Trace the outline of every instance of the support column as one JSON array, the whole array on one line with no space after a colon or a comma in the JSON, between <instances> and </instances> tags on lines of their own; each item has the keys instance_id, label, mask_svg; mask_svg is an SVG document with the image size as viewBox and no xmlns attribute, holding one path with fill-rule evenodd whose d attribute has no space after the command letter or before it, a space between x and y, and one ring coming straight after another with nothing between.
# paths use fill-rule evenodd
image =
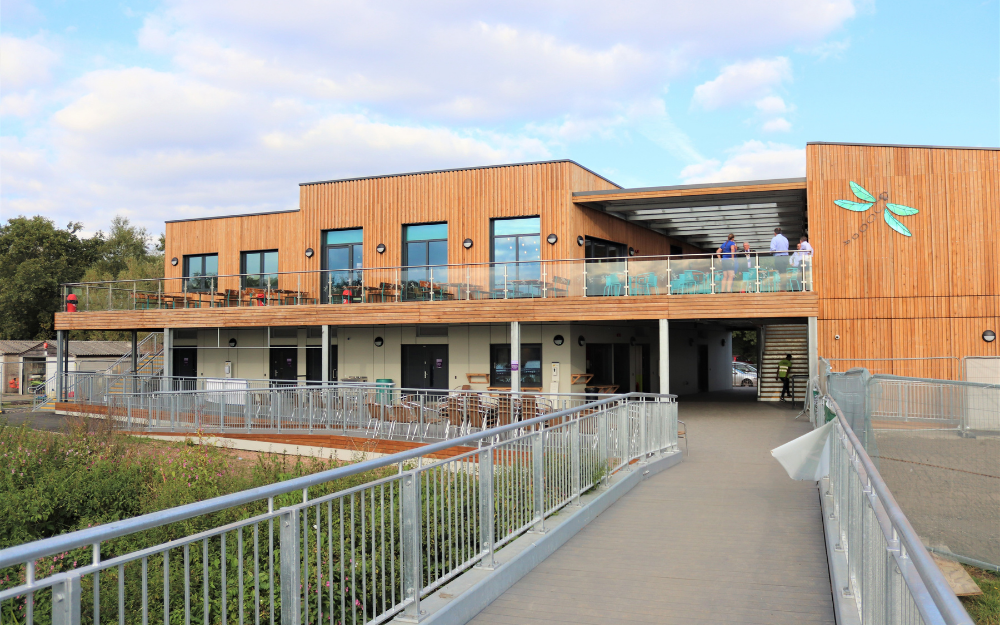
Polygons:
<instances>
[{"instance_id":1,"label":"support column","mask_svg":"<svg viewBox=\"0 0 1000 625\"><path fill-rule=\"evenodd\" d=\"M330 367L329 356L330 352L329 348L330 344L330 325L321 325L322 347L321 351L322 367L322 374L321 381L325 383L330 382Z\"/></svg>"},{"instance_id":2,"label":"support column","mask_svg":"<svg viewBox=\"0 0 1000 625\"><path fill-rule=\"evenodd\" d=\"M512 320L510 329L511 335L511 388L512 392L519 392L521 387L520 354L521 344L519 322Z\"/></svg>"},{"instance_id":3,"label":"support column","mask_svg":"<svg viewBox=\"0 0 1000 625\"><path fill-rule=\"evenodd\" d=\"M659 319L659 394L669 394L670 361L669 356L669 323L667 319Z\"/></svg>"},{"instance_id":4,"label":"support column","mask_svg":"<svg viewBox=\"0 0 1000 625\"><path fill-rule=\"evenodd\" d=\"M810 380L818 374L818 330L817 317L808 317L807 325L808 343L808 372Z\"/></svg>"},{"instance_id":5,"label":"support column","mask_svg":"<svg viewBox=\"0 0 1000 625\"><path fill-rule=\"evenodd\" d=\"M173 360L172 356L173 344L173 330L165 327L163 335L163 365L164 377L169 378L173 376ZM162 390L168 390L168 386Z\"/></svg>"},{"instance_id":6,"label":"support column","mask_svg":"<svg viewBox=\"0 0 1000 625\"><path fill-rule=\"evenodd\" d=\"M63 362L64 342L66 331L62 330L57 330L56 349L56 354L55 397L56 401L62 401L64 384Z\"/></svg>"}]
</instances>

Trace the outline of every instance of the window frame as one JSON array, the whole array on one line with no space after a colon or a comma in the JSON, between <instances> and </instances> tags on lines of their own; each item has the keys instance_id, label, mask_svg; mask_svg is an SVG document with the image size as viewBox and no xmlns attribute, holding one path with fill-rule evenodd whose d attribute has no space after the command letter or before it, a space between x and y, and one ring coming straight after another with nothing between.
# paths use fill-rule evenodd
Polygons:
<instances>
[{"instance_id":1,"label":"window frame","mask_svg":"<svg viewBox=\"0 0 1000 625\"><path fill-rule=\"evenodd\" d=\"M186 292L209 292L218 290L218 253L205 253L197 254L183 255L182 274L182 284ZM191 276L191 261L194 259L199 259L204 273L197 276ZM206 268L206 261L213 256L215 259L215 274L209 274ZM201 286L194 281L204 281L205 285Z\"/></svg>"},{"instance_id":2,"label":"window frame","mask_svg":"<svg viewBox=\"0 0 1000 625\"><path fill-rule=\"evenodd\" d=\"M279 249L270 249L266 250L258 250L242 251L240 254L240 271L241 289L247 288L247 278L251 276L258 276L262 285L264 282L264 278L273 276L274 280L273 286L258 286L249 288L277 289L280 271L276 270L274 274L265 272L265 259L264 255L272 253L276 255L276 263L278 260ZM260 271L250 271L247 265L247 256L251 254L260 254Z\"/></svg>"}]
</instances>

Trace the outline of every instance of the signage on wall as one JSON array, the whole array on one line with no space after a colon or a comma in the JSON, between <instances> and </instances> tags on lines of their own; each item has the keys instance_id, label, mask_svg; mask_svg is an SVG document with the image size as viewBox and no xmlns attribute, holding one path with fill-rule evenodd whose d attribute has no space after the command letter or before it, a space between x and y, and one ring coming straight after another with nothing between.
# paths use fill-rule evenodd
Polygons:
<instances>
[{"instance_id":1,"label":"signage on wall","mask_svg":"<svg viewBox=\"0 0 1000 625\"><path fill-rule=\"evenodd\" d=\"M877 221L878 211L866 212L881 201L884 205L882 216L887 225L898 233L908 237L912 236L911 231L896 217L904 217L918 214L919 210L906 206L888 202L888 192L882 191L877 198L870 193L860 185L851 181L850 186L853 193L861 202L846 200L835 200L835 204L850 211L868 214L857 231L844 241L845 246L866 232L871 224Z\"/></svg>"}]
</instances>

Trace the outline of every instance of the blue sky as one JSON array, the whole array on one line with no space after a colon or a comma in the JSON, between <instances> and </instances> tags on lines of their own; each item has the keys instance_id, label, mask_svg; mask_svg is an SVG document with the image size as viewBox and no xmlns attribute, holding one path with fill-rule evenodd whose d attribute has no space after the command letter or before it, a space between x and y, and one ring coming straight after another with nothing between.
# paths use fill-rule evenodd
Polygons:
<instances>
[{"instance_id":1,"label":"blue sky","mask_svg":"<svg viewBox=\"0 0 1000 625\"><path fill-rule=\"evenodd\" d=\"M844 0L702 1L643 0L620 4L585 0L508 0L504 2L299 2L178 0L119 3L3 0L0 44L0 210L4 219L19 214L42 214L60 223L83 221L88 231L104 228L117 213L160 233L164 219L294 208L301 181L569 157L627 187L802 176L806 141L1000 146L1000 10L997 2L880 2Z\"/></svg>"}]
</instances>

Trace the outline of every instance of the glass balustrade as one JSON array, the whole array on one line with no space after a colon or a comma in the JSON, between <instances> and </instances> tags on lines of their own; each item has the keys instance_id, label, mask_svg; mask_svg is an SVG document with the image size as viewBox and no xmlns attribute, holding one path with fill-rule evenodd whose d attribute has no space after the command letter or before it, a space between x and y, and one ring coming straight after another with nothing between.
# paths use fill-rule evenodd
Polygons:
<instances>
[{"instance_id":1,"label":"glass balustrade","mask_svg":"<svg viewBox=\"0 0 1000 625\"><path fill-rule=\"evenodd\" d=\"M247 280L247 274L215 276L206 288L192 289L190 278L175 278L63 284L63 302L69 294L76 297L73 305L77 311L146 310L317 305L420 304L424 303L505 299L527 300L575 297L641 297L746 294L813 291L813 256L793 253L778 256L767 253L737 253L728 259L716 254L458 264L275 273L265 281Z\"/></svg>"}]
</instances>

